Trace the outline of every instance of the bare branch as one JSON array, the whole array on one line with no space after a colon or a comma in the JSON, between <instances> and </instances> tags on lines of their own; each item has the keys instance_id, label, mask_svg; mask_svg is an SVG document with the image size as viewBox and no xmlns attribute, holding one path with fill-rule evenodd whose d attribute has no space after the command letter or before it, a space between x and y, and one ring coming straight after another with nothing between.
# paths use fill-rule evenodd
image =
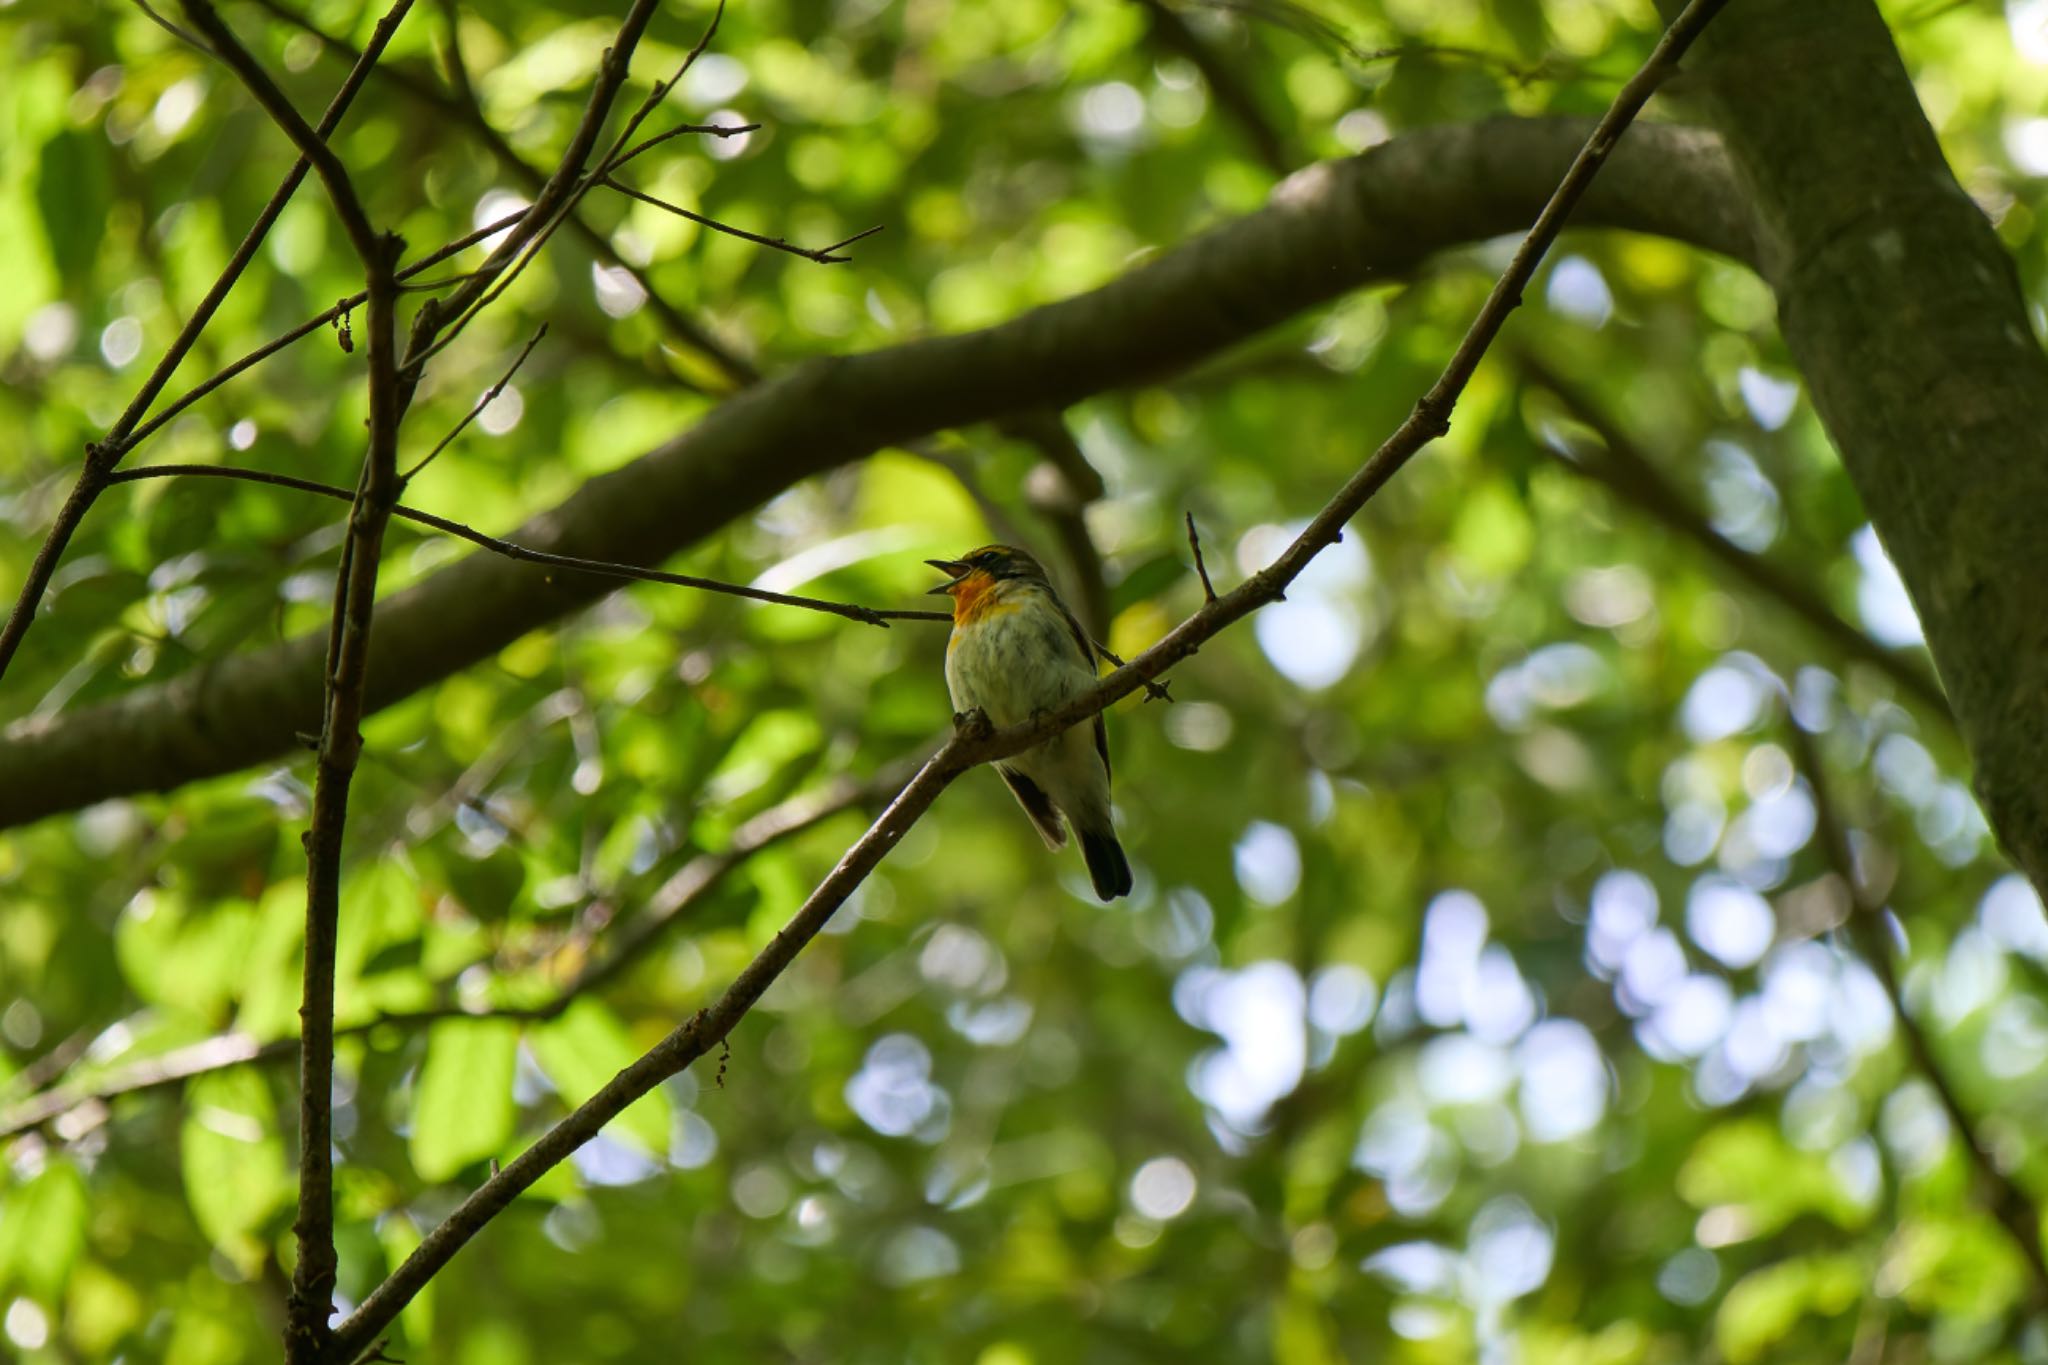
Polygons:
<instances>
[{"instance_id":1,"label":"bare branch","mask_svg":"<svg viewBox=\"0 0 2048 1365\"><path fill-rule=\"evenodd\" d=\"M849 263L850 257L836 256L831 253L883 230L881 225L874 226L844 240L823 248L806 248L791 243L784 239L768 237L739 228L660 199L606 176L601 183L635 200L663 210L716 231L760 245L778 250L821 264Z\"/></svg>"},{"instance_id":2,"label":"bare branch","mask_svg":"<svg viewBox=\"0 0 2048 1365\"><path fill-rule=\"evenodd\" d=\"M1451 409L1575 204L1622 133L1700 31L1728 0L1692 0L1669 26L1646 64L1624 87L1556 189L1438 380L1410 415L1272 565L1213 602L1207 602L1151 649L1073 702L1032 722L998 732L959 729L917 773L777 934L711 1007L684 1023L551 1129L460 1204L336 1331L339 1353L358 1352L370 1343L462 1247L520 1194L635 1100L720 1042L960 772L1020 752L1091 716L1198 649L1202 642L1277 596L1406 461L1446 429Z\"/></svg>"},{"instance_id":3,"label":"bare branch","mask_svg":"<svg viewBox=\"0 0 2048 1365\"><path fill-rule=\"evenodd\" d=\"M460 538L505 558L613 578L690 588L780 605L823 612L883 628L893 619L951 623L951 614L941 611L910 609L881 609L781 593L712 579L642 568L634 565L549 553L487 535L457 521L401 505L393 506L392 515ZM277 486L343 501L353 501L355 495L346 489L288 475L226 466L171 464L120 472L110 477L110 484L169 477L195 477L228 479Z\"/></svg>"},{"instance_id":4,"label":"bare branch","mask_svg":"<svg viewBox=\"0 0 2048 1365\"><path fill-rule=\"evenodd\" d=\"M1188 541L1193 555L1194 564L1201 582L1206 602L1215 602L1217 597L1206 566L1193 513L1189 511L1184 514Z\"/></svg>"},{"instance_id":5,"label":"bare branch","mask_svg":"<svg viewBox=\"0 0 2048 1365\"><path fill-rule=\"evenodd\" d=\"M488 405L498 398L547 332L547 325L543 323L512 363L505 373L476 403L446 436L425 456L399 477L399 486L401 490L419 473L424 469L474 421Z\"/></svg>"},{"instance_id":6,"label":"bare branch","mask_svg":"<svg viewBox=\"0 0 2048 1365\"><path fill-rule=\"evenodd\" d=\"M234 72L272 121L286 134L321 178L345 232L358 255L366 261L379 251L378 237L340 159L327 144L323 135L310 125L220 17L210 0L181 0L188 19L210 43L216 56Z\"/></svg>"},{"instance_id":7,"label":"bare branch","mask_svg":"<svg viewBox=\"0 0 2048 1365\"><path fill-rule=\"evenodd\" d=\"M332 1108L335 979L343 844L349 791L363 746L359 728L367 708L366 684L379 562L386 528L399 493L396 459L403 409L396 330L397 262L403 245L395 235L372 235L366 252L369 437L362 478L353 502L336 593L326 671L327 689L309 826L303 838L308 860L306 925L303 958L300 1057L300 1132L297 1253L287 1311L286 1354L293 1365L319 1360L326 1350L337 1266L333 1227Z\"/></svg>"},{"instance_id":8,"label":"bare branch","mask_svg":"<svg viewBox=\"0 0 2048 1365\"><path fill-rule=\"evenodd\" d=\"M443 45L444 62L450 69L451 92L443 91L397 67L379 67L379 74L412 97L445 116L463 120L504 168L536 195L548 176L525 160L490 123L470 89L452 24ZM566 221L591 251L610 268L627 271L646 295L650 311L682 345L706 357L733 383L742 387L758 377L752 366L656 291L647 271L622 257L606 235L572 210ZM678 136L702 134L724 138L758 129L759 124L737 125L682 124L637 144L610 162L613 169ZM263 9L320 42L324 49L352 61L356 49L279 0L255 0ZM523 210L506 221L516 222Z\"/></svg>"},{"instance_id":9,"label":"bare branch","mask_svg":"<svg viewBox=\"0 0 2048 1365\"><path fill-rule=\"evenodd\" d=\"M583 168L629 72L631 58L657 6L656 0L635 0L603 58L582 115L554 173L541 186L532 203L478 270L454 294L430 310L435 319L457 319L450 327L457 331L501 274L524 254L529 244L554 221L572 199L584 177ZM416 364L425 357L410 347L406 365ZM705 42L718 26L715 16Z\"/></svg>"},{"instance_id":10,"label":"bare branch","mask_svg":"<svg viewBox=\"0 0 2048 1365\"><path fill-rule=\"evenodd\" d=\"M132 0L138 10L153 23L179 41L208 56L215 55L205 42L192 32L178 25L160 12L146 0Z\"/></svg>"},{"instance_id":11,"label":"bare branch","mask_svg":"<svg viewBox=\"0 0 2048 1365\"><path fill-rule=\"evenodd\" d=\"M15 606L0 631L0 677L4 675L20 646L68 544L104 486L107 477L139 437L130 436L241 277L312 165L303 154L281 181L214 282L103 440L88 446L83 470L40 548L23 583ZM316 131L323 140L337 128L414 1L396 0L372 32L372 37L324 112Z\"/></svg>"}]
</instances>

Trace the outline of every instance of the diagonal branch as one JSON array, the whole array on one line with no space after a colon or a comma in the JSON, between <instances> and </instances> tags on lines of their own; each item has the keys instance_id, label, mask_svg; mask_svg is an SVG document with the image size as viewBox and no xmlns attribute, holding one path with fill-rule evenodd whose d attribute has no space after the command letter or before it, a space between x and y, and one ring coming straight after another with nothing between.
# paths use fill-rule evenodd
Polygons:
<instances>
[{"instance_id":1,"label":"diagonal branch","mask_svg":"<svg viewBox=\"0 0 2048 1365\"><path fill-rule=\"evenodd\" d=\"M985 722L960 728L896 797L780 931L712 1006L680 1026L465 1199L363 1303L336 1332L338 1355L344 1359L366 1348L458 1251L514 1199L635 1100L721 1042L868 875L963 771L1020 752L1095 714L1195 651L1210 637L1278 596L1403 465L1447 428L1451 410L1572 210L1628 125L1725 0L1691 0L1666 31L1643 68L1624 87L1555 190L1443 372L1407 418L1272 564L1233 590L1205 604L1154 646L1072 703L1025 725L992 733Z\"/></svg>"},{"instance_id":2,"label":"diagonal branch","mask_svg":"<svg viewBox=\"0 0 2048 1365\"><path fill-rule=\"evenodd\" d=\"M231 69L278 128L286 134L320 177L354 251L366 262L381 251L378 238L344 165L319 132L311 126L221 18L210 0L181 0L187 17L212 46L216 56Z\"/></svg>"},{"instance_id":3,"label":"diagonal branch","mask_svg":"<svg viewBox=\"0 0 2048 1365\"><path fill-rule=\"evenodd\" d=\"M1740 578L1786 607L1845 657L1872 665L1933 714L1953 725L1953 716L1939 684L1926 669L1899 652L1889 650L1842 618L1811 587L1769 558L1742 548L1718 532L1661 473L1656 465L1585 393L1527 347L1513 347L1515 363L1529 379L1555 396L1573 419L1590 429L1599 438L1603 451L1573 450L1569 459L1545 445L1568 468L1591 477L1699 548Z\"/></svg>"},{"instance_id":4,"label":"diagonal branch","mask_svg":"<svg viewBox=\"0 0 2048 1365\"><path fill-rule=\"evenodd\" d=\"M418 474L430 464L493 402L501 395L535 348L546 335L547 325L543 323L498 381L488 389L450 431L423 457L399 477L400 491Z\"/></svg>"},{"instance_id":5,"label":"diagonal branch","mask_svg":"<svg viewBox=\"0 0 2048 1365\"><path fill-rule=\"evenodd\" d=\"M1811 788L1818 836L1829 864L1852 902L1848 928L1861 956L1869 963L1889 998L1912 1065L1932 1086L1974 1169L1979 1197L2011 1236L2026 1263L2031 1284L2029 1298L2036 1307L2048 1302L2048 1258L2044 1258L2042 1210L2002 1167L1959 1095L1921 1024L1908 1007L1895 963L1892 936L1884 924L1885 909L1860 876L1847 829L1834 804L1814 740L1794 716L1785 725L1798 765Z\"/></svg>"},{"instance_id":6,"label":"diagonal branch","mask_svg":"<svg viewBox=\"0 0 2048 1365\"><path fill-rule=\"evenodd\" d=\"M848 263L853 258L831 254L880 231L883 226L877 225L823 248L801 247L784 239L764 236L695 212L643 192L607 175L600 181L603 185L633 199L724 234L800 257L818 264Z\"/></svg>"}]
</instances>

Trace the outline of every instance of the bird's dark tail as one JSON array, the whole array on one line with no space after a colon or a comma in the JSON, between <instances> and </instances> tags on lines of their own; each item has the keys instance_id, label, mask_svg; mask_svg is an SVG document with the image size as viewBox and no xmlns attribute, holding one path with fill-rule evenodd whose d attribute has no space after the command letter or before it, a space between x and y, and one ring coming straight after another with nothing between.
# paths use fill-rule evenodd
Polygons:
<instances>
[{"instance_id":1,"label":"bird's dark tail","mask_svg":"<svg viewBox=\"0 0 2048 1365\"><path fill-rule=\"evenodd\" d=\"M1096 893L1101 900L1108 902L1130 893L1133 883L1132 874L1126 855L1113 831L1105 827L1099 830L1077 830L1080 847Z\"/></svg>"}]
</instances>

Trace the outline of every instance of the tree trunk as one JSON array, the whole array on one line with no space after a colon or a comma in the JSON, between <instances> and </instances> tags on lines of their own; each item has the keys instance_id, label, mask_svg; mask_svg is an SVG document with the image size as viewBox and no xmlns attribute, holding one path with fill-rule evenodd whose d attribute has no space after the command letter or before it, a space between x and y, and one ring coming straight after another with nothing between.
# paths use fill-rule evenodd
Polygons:
<instances>
[{"instance_id":1,"label":"tree trunk","mask_svg":"<svg viewBox=\"0 0 2048 1365\"><path fill-rule=\"evenodd\" d=\"M2038 888L2048 890L2048 608L2048 363L2032 333L2012 263L1985 217L1951 174L1893 42L1871 0L1739 0L1708 31L1693 60L1732 158L1774 247L1763 266L1777 294L1782 330L1841 458L1911 595L1976 770L1976 792L2001 843Z\"/></svg>"}]
</instances>

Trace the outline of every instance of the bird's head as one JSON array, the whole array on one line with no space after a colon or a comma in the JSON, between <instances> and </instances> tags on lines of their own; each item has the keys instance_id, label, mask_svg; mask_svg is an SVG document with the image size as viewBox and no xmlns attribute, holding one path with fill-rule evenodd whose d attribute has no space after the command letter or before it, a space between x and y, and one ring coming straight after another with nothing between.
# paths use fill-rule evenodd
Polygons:
<instances>
[{"instance_id":1,"label":"bird's head","mask_svg":"<svg viewBox=\"0 0 2048 1365\"><path fill-rule=\"evenodd\" d=\"M1044 570L1029 553L1011 546L991 545L971 551L955 560L927 560L928 564L949 576L949 582L931 590L932 594L957 596L964 591L984 590L995 583L1011 580L1022 580L1044 584L1048 582Z\"/></svg>"}]
</instances>

